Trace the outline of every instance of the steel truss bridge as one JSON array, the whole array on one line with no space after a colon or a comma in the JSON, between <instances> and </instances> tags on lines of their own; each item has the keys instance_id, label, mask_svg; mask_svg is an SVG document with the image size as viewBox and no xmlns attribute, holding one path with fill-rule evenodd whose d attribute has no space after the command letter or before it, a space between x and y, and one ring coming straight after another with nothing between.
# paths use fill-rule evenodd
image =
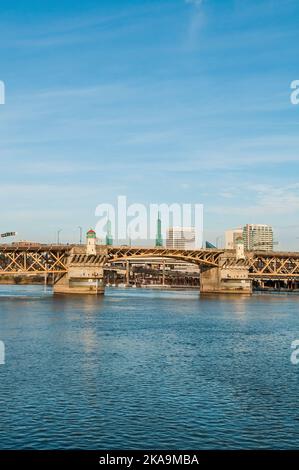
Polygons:
<instances>
[{"instance_id":1,"label":"steel truss bridge","mask_svg":"<svg viewBox=\"0 0 299 470\"><path fill-rule=\"evenodd\" d=\"M161 247L157 248L98 246L96 255L86 255L84 245L42 245L26 247L15 245L2 245L0 247L0 276L15 275L46 275L60 276L68 272L69 261L78 265L85 262L96 265L111 266L115 262L128 260L141 259L166 258L204 266L206 269L221 266L223 255L229 254L225 262L226 268L236 263L231 250L208 249L198 250L174 250ZM237 264L249 266L249 276L253 279L299 279L299 252L246 252L246 260L239 260Z\"/></svg>"},{"instance_id":2,"label":"steel truss bridge","mask_svg":"<svg viewBox=\"0 0 299 470\"><path fill-rule=\"evenodd\" d=\"M108 247L108 255L107 262L112 263L122 261L138 259L165 258L176 260L183 262L191 263L213 267L217 267L219 264L219 257L223 254L223 250L191 250L169 249L161 247L157 248L120 247Z\"/></svg>"},{"instance_id":3,"label":"steel truss bridge","mask_svg":"<svg viewBox=\"0 0 299 470\"><path fill-rule=\"evenodd\" d=\"M299 279L299 252L252 252L247 254L247 258L249 265L249 277L256 279Z\"/></svg>"}]
</instances>

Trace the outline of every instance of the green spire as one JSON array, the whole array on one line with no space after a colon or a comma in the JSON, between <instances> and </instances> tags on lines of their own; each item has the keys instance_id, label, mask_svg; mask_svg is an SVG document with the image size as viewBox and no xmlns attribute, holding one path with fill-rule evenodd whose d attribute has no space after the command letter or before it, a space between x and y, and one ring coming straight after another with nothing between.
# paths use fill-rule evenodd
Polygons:
<instances>
[{"instance_id":1,"label":"green spire","mask_svg":"<svg viewBox=\"0 0 299 470\"><path fill-rule=\"evenodd\" d=\"M108 217L107 226L106 243L106 245L111 246L113 245L113 240L112 236L111 223L110 219Z\"/></svg>"},{"instance_id":2,"label":"green spire","mask_svg":"<svg viewBox=\"0 0 299 470\"><path fill-rule=\"evenodd\" d=\"M162 247L163 245L162 232L161 227L162 227L160 215L160 212L158 212L157 226L156 243L156 247Z\"/></svg>"}]
</instances>

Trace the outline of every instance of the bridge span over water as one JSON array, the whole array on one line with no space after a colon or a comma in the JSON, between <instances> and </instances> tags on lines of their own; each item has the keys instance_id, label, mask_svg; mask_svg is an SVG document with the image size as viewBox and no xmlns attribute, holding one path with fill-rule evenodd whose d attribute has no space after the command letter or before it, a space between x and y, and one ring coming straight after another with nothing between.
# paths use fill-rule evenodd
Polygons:
<instances>
[{"instance_id":1,"label":"bridge span over water","mask_svg":"<svg viewBox=\"0 0 299 470\"><path fill-rule=\"evenodd\" d=\"M52 275L54 283L54 293L104 293L104 269L119 261L147 259L171 259L189 263L194 263L200 267L201 293L250 293L252 289L252 280L284 279L299 280L299 252L248 252L238 253L234 250L212 249L184 250L159 247L137 247L96 245L92 246L78 245L52 245L38 244L34 246L23 246L16 244L1 244L0 249L0 276L17 276Z\"/></svg>"}]
</instances>

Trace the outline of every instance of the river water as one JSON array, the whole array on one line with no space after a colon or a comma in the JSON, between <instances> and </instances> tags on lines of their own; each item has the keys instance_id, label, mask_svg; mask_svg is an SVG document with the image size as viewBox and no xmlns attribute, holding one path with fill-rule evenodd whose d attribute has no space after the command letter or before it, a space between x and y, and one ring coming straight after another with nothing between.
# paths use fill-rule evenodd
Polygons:
<instances>
[{"instance_id":1,"label":"river water","mask_svg":"<svg viewBox=\"0 0 299 470\"><path fill-rule=\"evenodd\" d=\"M299 296L295 294L256 294L251 297L230 296L200 297L196 291L156 291L136 289L107 289L105 297L53 297L51 290L40 286L0 286L0 338L5 344L5 364L0 366L0 449L248 449L252 448L289 449L299 447L299 367L290 363L291 343L299 337Z\"/></svg>"}]
</instances>

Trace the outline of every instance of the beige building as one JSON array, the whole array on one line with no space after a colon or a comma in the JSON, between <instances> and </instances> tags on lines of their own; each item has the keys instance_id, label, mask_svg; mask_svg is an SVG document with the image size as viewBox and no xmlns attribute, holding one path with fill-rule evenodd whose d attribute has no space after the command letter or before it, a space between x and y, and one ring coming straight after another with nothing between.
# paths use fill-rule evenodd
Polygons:
<instances>
[{"instance_id":1,"label":"beige building","mask_svg":"<svg viewBox=\"0 0 299 470\"><path fill-rule=\"evenodd\" d=\"M243 228L241 227L238 228L225 231L225 249L236 249L236 243L239 238L242 238L243 240Z\"/></svg>"},{"instance_id":2,"label":"beige building","mask_svg":"<svg viewBox=\"0 0 299 470\"><path fill-rule=\"evenodd\" d=\"M167 229L166 247L170 249L195 249L195 227L171 227Z\"/></svg>"},{"instance_id":3,"label":"beige building","mask_svg":"<svg viewBox=\"0 0 299 470\"><path fill-rule=\"evenodd\" d=\"M263 224L247 224L243 229L243 236L244 246L245 250L251 251L255 250L256 251L273 251L273 230L271 226Z\"/></svg>"}]
</instances>

